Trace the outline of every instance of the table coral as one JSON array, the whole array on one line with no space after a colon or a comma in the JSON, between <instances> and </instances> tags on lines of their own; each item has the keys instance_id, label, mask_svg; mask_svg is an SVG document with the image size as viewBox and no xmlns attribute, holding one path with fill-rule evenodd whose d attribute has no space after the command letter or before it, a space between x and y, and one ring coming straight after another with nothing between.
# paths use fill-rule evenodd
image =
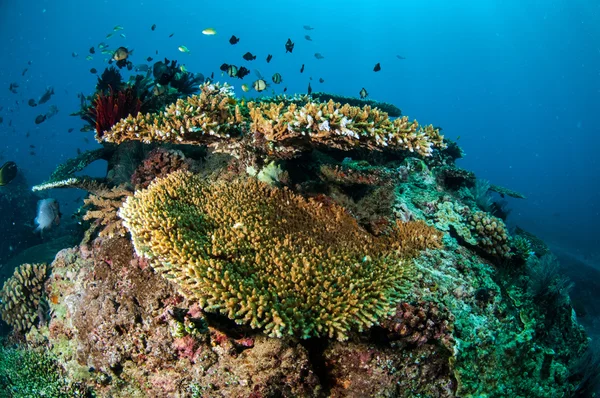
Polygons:
<instances>
[{"instance_id":1,"label":"table coral","mask_svg":"<svg viewBox=\"0 0 600 398\"><path fill-rule=\"evenodd\" d=\"M351 329L363 330L373 325L379 317L390 314L410 278L411 262L405 257L430 246L439 247L439 236L424 224L396 229L390 236L374 237L361 228L339 205L327 206L292 193L288 190L271 188L253 179L223 183L207 183L200 177L184 172L176 172L152 184L147 190L139 191L126 201L119 213L132 236L137 253L152 259L154 268L180 286L188 296L196 298L206 311L220 312L240 323L248 323L254 328L262 328L271 336L295 334L305 338L313 336L326 336L343 340Z\"/></svg>"}]
</instances>

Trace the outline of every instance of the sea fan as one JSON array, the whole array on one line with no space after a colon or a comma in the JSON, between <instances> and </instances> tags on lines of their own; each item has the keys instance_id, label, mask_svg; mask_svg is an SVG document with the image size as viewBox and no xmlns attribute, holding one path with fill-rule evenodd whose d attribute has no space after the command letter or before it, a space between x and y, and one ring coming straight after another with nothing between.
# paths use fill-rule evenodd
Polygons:
<instances>
[{"instance_id":1,"label":"sea fan","mask_svg":"<svg viewBox=\"0 0 600 398\"><path fill-rule=\"evenodd\" d=\"M199 85L204 82L205 78L201 73L195 74L186 72L184 73L177 73L174 78L170 83L172 87L176 89L180 93L187 96L197 93L199 90Z\"/></svg>"}]
</instances>

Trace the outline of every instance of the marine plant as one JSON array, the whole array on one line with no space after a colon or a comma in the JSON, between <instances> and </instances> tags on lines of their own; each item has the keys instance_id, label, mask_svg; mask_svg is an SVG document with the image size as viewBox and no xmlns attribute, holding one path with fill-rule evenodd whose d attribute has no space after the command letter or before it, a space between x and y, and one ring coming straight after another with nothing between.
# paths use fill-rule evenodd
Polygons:
<instances>
[{"instance_id":1,"label":"marine plant","mask_svg":"<svg viewBox=\"0 0 600 398\"><path fill-rule=\"evenodd\" d=\"M131 235L137 254L149 258L155 270L178 285L188 297L198 301L205 311L222 313L239 323L262 329L270 336L297 335L301 337L324 336L345 340L350 330L363 330L371 326L381 317L393 313L395 304L408 285L412 267L410 257L420 250L440 246L441 234L422 223L399 224L388 236L375 237L366 232L342 207L334 204L326 206L313 200L308 200L285 189L272 188L256 179L208 183L200 176L181 171L170 174L128 198L119 213Z\"/></svg>"}]
</instances>

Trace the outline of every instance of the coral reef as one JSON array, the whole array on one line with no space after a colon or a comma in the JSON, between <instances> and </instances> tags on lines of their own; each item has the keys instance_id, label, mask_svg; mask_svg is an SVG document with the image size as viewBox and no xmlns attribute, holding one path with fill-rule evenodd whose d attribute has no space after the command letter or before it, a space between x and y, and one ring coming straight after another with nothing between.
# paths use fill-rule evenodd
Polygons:
<instances>
[{"instance_id":1,"label":"coral reef","mask_svg":"<svg viewBox=\"0 0 600 398\"><path fill-rule=\"evenodd\" d=\"M478 211L471 214L468 221L472 229L476 234L477 245L487 253L493 256L506 257L510 255L509 236L504 222L500 219L481 211Z\"/></svg>"},{"instance_id":2,"label":"coral reef","mask_svg":"<svg viewBox=\"0 0 600 398\"><path fill-rule=\"evenodd\" d=\"M138 97L135 90L130 87L116 91L110 87L108 94L100 91L96 95L91 106L87 109L85 114L81 117L95 127L97 137L101 138L106 131L111 129L118 121L129 116L135 117L141 109L141 101Z\"/></svg>"},{"instance_id":3,"label":"coral reef","mask_svg":"<svg viewBox=\"0 0 600 398\"><path fill-rule=\"evenodd\" d=\"M351 329L362 330L371 326L377 318L389 313L391 304L403 290L410 273L410 264L402 258L415 254L415 250L440 245L435 233L425 234L428 227L421 225L417 226L418 233L412 233L410 227L399 228L389 237L373 238L338 206L325 207L318 203L308 201L287 191L270 188L255 180L242 182L207 184L190 173L178 172L169 175L127 200L120 213L131 234L138 254L151 258L154 268L176 282L191 297L195 297L207 311L218 311L241 323L248 323L254 328L263 328L271 337L295 333L303 338L320 335L344 340Z\"/></svg>"},{"instance_id":4,"label":"coral reef","mask_svg":"<svg viewBox=\"0 0 600 398\"><path fill-rule=\"evenodd\" d=\"M402 117L402 112L398 107L392 104L368 99L359 99L359 98L343 96L335 94L322 92L312 92L310 97L321 102L327 102L331 101L348 104L352 106L361 107L367 105L373 108L377 108L386 113L391 117Z\"/></svg>"},{"instance_id":5,"label":"coral reef","mask_svg":"<svg viewBox=\"0 0 600 398\"><path fill-rule=\"evenodd\" d=\"M18 332L25 333L39 321L44 319L43 285L47 277L48 270L46 264L23 264L15 270L14 275L5 282L0 293L0 313L3 320L14 328Z\"/></svg>"},{"instance_id":6,"label":"coral reef","mask_svg":"<svg viewBox=\"0 0 600 398\"><path fill-rule=\"evenodd\" d=\"M181 151L157 148L150 152L142 162L136 169L131 177L131 184L137 189L147 188L155 178L163 177L174 171L181 170L189 170L190 165Z\"/></svg>"},{"instance_id":7,"label":"coral reef","mask_svg":"<svg viewBox=\"0 0 600 398\"><path fill-rule=\"evenodd\" d=\"M125 236L127 232L122 223L122 220L118 217L117 213L123 202L132 192L122 187L116 187L109 189L96 190L94 194L91 194L88 198L84 199L84 205L95 208L87 211L83 218L85 220L94 220L95 226L101 228L98 236L103 236L111 237L115 235L121 236Z\"/></svg>"}]
</instances>

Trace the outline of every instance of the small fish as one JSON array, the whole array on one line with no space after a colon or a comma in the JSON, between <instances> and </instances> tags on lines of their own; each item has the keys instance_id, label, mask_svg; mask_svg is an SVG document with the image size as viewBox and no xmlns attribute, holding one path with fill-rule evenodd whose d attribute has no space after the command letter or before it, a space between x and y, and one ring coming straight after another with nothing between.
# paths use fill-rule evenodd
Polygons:
<instances>
[{"instance_id":1,"label":"small fish","mask_svg":"<svg viewBox=\"0 0 600 398\"><path fill-rule=\"evenodd\" d=\"M125 39L126 37L127 36L123 33L121 33L120 36Z\"/></svg>"},{"instance_id":2,"label":"small fish","mask_svg":"<svg viewBox=\"0 0 600 398\"><path fill-rule=\"evenodd\" d=\"M310 30L308 31L313 30L314 30L314 28L308 25L304 25L303 28L306 30Z\"/></svg>"},{"instance_id":3,"label":"small fish","mask_svg":"<svg viewBox=\"0 0 600 398\"><path fill-rule=\"evenodd\" d=\"M74 57L74 58L78 56L78 53L74 52L72 52L72 57Z\"/></svg>"},{"instance_id":4,"label":"small fish","mask_svg":"<svg viewBox=\"0 0 600 398\"><path fill-rule=\"evenodd\" d=\"M187 73L188 71L184 64L181 64L179 68L182 73Z\"/></svg>"},{"instance_id":5,"label":"small fish","mask_svg":"<svg viewBox=\"0 0 600 398\"><path fill-rule=\"evenodd\" d=\"M211 81L214 80L214 72L212 72L210 77Z\"/></svg>"},{"instance_id":6,"label":"small fish","mask_svg":"<svg viewBox=\"0 0 600 398\"><path fill-rule=\"evenodd\" d=\"M35 119L35 124L39 124L43 123L46 119L46 115L44 114L40 114L42 115L38 115Z\"/></svg>"},{"instance_id":7,"label":"small fish","mask_svg":"<svg viewBox=\"0 0 600 398\"><path fill-rule=\"evenodd\" d=\"M228 72L227 71L229 67L229 64L225 63L223 63L220 67L219 69L224 72Z\"/></svg>"},{"instance_id":8,"label":"small fish","mask_svg":"<svg viewBox=\"0 0 600 398\"><path fill-rule=\"evenodd\" d=\"M250 72L251 71L243 66L241 67L240 67L237 73L237 77L240 79L242 79L250 73Z\"/></svg>"},{"instance_id":9,"label":"small fish","mask_svg":"<svg viewBox=\"0 0 600 398\"><path fill-rule=\"evenodd\" d=\"M28 153L32 156L35 156L37 154L33 151L31 151Z\"/></svg>"},{"instance_id":10,"label":"small fish","mask_svg":"<svg viewBox=\"0 0 600 398\"><path fill-rule=\"evenodd\" d=\"M308 41L312 41L312 39L309 35L305 35L304 38Z\"/></svg>"},{"instance_id":11,"label":"small fish","mask_svg":"<svg viewBox=\"0 0 600 398\"><path fill-rule=\"evenodd\" d=\"M180 46L179 45L178 50L181 52L185 53L189 53L191 51L185 46Z\"/></svg>"},{"instance_id":12,"label":"small fish","mask_svg":"<svg viewBox=\"0 0 600 398\"><path fill-rule=\"evenodd\" d=\"M35 145L31 144L28 146L32 149L35 149Z\"/></svg>"},{"instance_id":13,"label":"small fish","mask_svg":"<svg viewBox=\"0 0 600 398\"><path fill-rule=\"evenodd\" d=\"M380 63L377 63L373 69L374 72L377 72L381 70L381 66Z\"/></svg>"},{"instance_id":14,"label":"small fish","mask_svg":"<svg viewBox=\"0 0 600 398\"><path fill-rule=\"evenodd\" d=\"M113 35L113 33L110 33L106 35L106 39L108 39L112 37Z\"/></svg>"},{"instance_id":15,"label":"small fish","mask_svg":"<svg viewBox=\"0 0 600 398\"><path fill-rule=\"evenodd\" d=\"M288 52L292 53L295 45L291 40L289 37L285 45L286 50L286 54Z\"/></svg>"},{"instance_id":16,"label":"small fish","mask_svg":"<svg viewBox=\"0 0 600 398\"><path fill-rule=\"evenodd\" d=\"M97 73L97 69L95 68L91 68L90 71L90 73L95 74Z\"/></svg>"},{"instance_id":17,"label":"small fish","mask_svg":"<svg viewBox=\"0 0 600 398\"><path fill-rule=\"evenodd\" d=\"M241 87L244 92L248 92L250 89L248 85L246 84L242 84L242 86Z\"/></svg>"},{"instance_id":18,"label":"small fish","mask_svg":"<svg viewBox=\"0 0 600 398\"><path fill-rule=\"evenodd\" d=\"M276 84L280 84L282 81L282 77L280 73L275 73L272 77L272 81Z\"/></svg>"},{"instance_id":19,"label":"small fish","mask_svg":"<svg viewBox=\"0 0 600 398\"><path fill-rule=\"evenodd\" d=\"M287 88L286 86L283 90L284 93L287 92Z\"/></svg>"},{"instance_id":20,"label":"small fish","mask_svg":"<svg viewBox=\"0 0 600 398\"><path fill-rule=\"evenodd\" d=\"M252 52L248 52L243 55L244 60L251 61L256 59L256 56L251 53Z\"/></svg>"},{"instance_id":21,"label":"small fish","mask_svg":"<svg viewBox=\"0 0 600 398\"><path fill-rule=\"evenodd\" d=\"M305 66L303 63L302 66L300 70L300 73L303 73L305 68Z\"/></svg>"},{"instance_id":22,"label":"small fish","mask_svg":"<svg viewBox=\"0 0 600 398\"><path fill-rule=\"evenodd\" d=\"M24 76L28 70L28 68L25 68L22 72L22 76Z\"/></svg>"},{"instance_id":23,"label":"small fish","mask_svg":"<svg viewBox=\"0 0 600 398\"><path fill-rule=\"evenodd\" d=\"M0 186L4 186L10 183L17 175L18 169L16 163L12 161L9 161L0 167Z\"/></svg>"},{"instance_id":24,"label":"small fish","mask_svg":"<svg viewBox=\"0 0 600 398\"><path fill-rule=\"evenodd\" d=\"M323 78L319 78L319 82L322 83L326 82L325 81Z\"/></svg>"},{"instance_id":25,"label":"small fish","mask_svg":"<svg viewBox=\"0 0 600 398\"><path fill-rule=\"evenodd\" d=\"M174 36L174 33L171 33L168 37L170 38Z\"/></svg>"},{"instance_id":26,"label":"small fish","mask_svg":"<svg viewBox=\"0 0 600 398\"><path fill-rule=\"evenodd\" d=\"M28 62L28 65L32 65L32 61L30 59Z\"/></svg>"},{"instance_id":27,"label":"small fish","mask_svg":"<svg viewBox=\"0 0 600 398\"><path fill-rule=\"evenodd\" d=\"M154 24L151 26L151 30L154 31L156 28L156 24Z\"/></svg>"},{"instance_id":28,"label":"small fish","mask_svg":"<svg viewBox=\"0 0 600 398\"><path fill-rule=\"evenodd\" d=\"M26 138L29 138L30 137L30 133L29 130L26 134Z\"/></svg>"},{"instance_id":29,"label":"small fish","mask_svg":"<svg viewBox=\"0 0 600 398\"><path fill-rule=\"evenodd\" d=\"M82 152L80 148L76 148L77 155L80 155Z\"/></svg>"},{"instance_id":30,"label":"small fish","mask_svg":"<svg viewBox=\"0 0 600 398\"><path fill-rule=\"evenodd\" d=\"M266 59L266 62L269 63L270 63L270 62L272 59L272 55L270 54L269 53Z\"/></svg>"},{"instance_id":31,"label":"small fish","mask_svg":"<svg viewBox=\"0 0 600 398\"><path fill-rule=\"evenodd\" d=\"M43 232L50 229L54 226L59 225L61 216L59 204L57 200L52 198L38 200L37 211L37 215L34 221L36 226L34 232L40 232L43 236Z\"/></svg>"},{"instance_id":32,"label":"small fish","mask_svg":"<svg viewBox=\"0 0 600 398\"><path fill-rule=\"evenodd\" d=\"M102 50L103 49L107 48L109 46L103 42L102 42L98 44L97 47Z\"/></svg>"},{"instance_id":33,"label":"small fish","mask_svg":"<svg viewBox=\"0 0 600 398\"><path fill-rule=\"evenodd\" d=\"M90 54L95 54L95 50L93 46L89 49Z\"/></svg>"},{"instance_id":34,"label":"small fish","mask_svg":"<svg viewBox=\"0 0 600 398\"><path fill-rule=\"evenodd\" d=\"M461 136L459 134L456 139L456 141L460 140Z\"/></svg>"},{"instance_id":35,"label":"small fish","mask_svg":"<svg viewBox=\"0 0 600 398\"><path fill-rule=\"evenodd\" d=\"M93 60L93 56L91 55L87 55L85 59L88 61L89 61Z\"/></svg>"},{"instance_id":36,"label":"small fish","mask_svg":"<svg viewBox=\"0 0 600 398\"><path fill-rule=\"evenodd\" d=\"M397 58L401 60L405 60L406 58L402 56L398 55L396 55L396 59Z\"/></svg>"},{"instance_id":37,"label":"small fish","mask_svg":"<svg viewBox=\"0 0 600 398\"><path fill-rule=\"evenodd\" d=\"M310 83L309 81L307 91L307 92L309 96L312 92L312 88Z\"/></svg>"},{"instance_id":38,"label":"small fish","mask_svg":"<svg viewBox=\"0 0 600 398\"><path fill-rule=\"evenodd\" d=\"M3 121L3 119L1 116L0 119L0 125Z\"/></svg>"},{"instance_id":39,"label":"small fish","mask_svg":"<svg viewBox=\"0 0 600 398\"><path fill-rule=\"evenodd\" d=\"M151 62L153 59L153 58L149 56L148 58L147 56L147 62Z\"/></svg>"},{"instance_id":40,"label":"small fish","mask_svg":"<svg viewBox=\"0 0 600 398\"><path fill-rule=\"evenodd\" d=\"M10 91L15 94L17 93L17 90L15 89L19 88L19 84L15 82L11 83L10 83L9 87L9 91Z\"/></svg>"},{"instance_id":41,"label":"small fish","mask_svg":"<svg viewBox=\"0 0 600 398\"><path fill-rule=\"evenodd\" d=\"M155 54L158 55L158 50L155 50Z\"/></svg>"},{"instance_id":42,"label":"small fish","mask_svg":"<svg viewBox=\"0 0 600 398\"><path fill-rule=\"evenodd\" d=\"M359 94L362 99L366 98L368 95L368 94L367 90L363 87L360 91Z\"/></svg>"},{"instance_id":43,"label":"small fish","mask_svg":"<svg viewBox=\"0 0 600 398\"><path fill-rule=\"evenodd\" d=\"M75 129L73 128L69 128L68 131L68 133L70 133Z\"/></svg>"},{"instance_id":44,"label":"small fish","mask_svg":"<svg viewBox=\"0 0 600 398\"><path fill-rule=\"evenodd\" d=\"M38 104L43 104L47 102L51 97L54 93L54 90L52 86L48 86L45 92L40 98L38 101Z\"/></svg>"},{"instance_id":45,"label":"small fish","mask_svg":"<svg viewBox=\"0 0 600 398\"><path fill-rule=\"evenodd\" d=\"M235 65L229 65L227 69L227 73L229 77L237 77L238 69Z\"/></svg>"},{"instance_id":46,"label":"small fish","mask_svg":"<svg viewBox=\"0 0 600 398\"><path fill-rule=\"evenodd\" d=\"M202 29L202 34L212 36L212 35L216 35L217 32L216 31L214 28L207 28L203 30Z\"/></svg>"},{"instance_id":47,"label":"small fish","mask_svg":"<svg viewBox=\"0 0 600 398\"><path fill-rule=\"evenodd\" d=\"M100 52L105 55L110 55L111 57L111 59L114 54L114 51L105 49L104 49Z\"/></svg>"},{"instance_id":48,"label":"small fish","mask_svg":"<svg viewBox=\"0 0 600 398\"><path fill-rule=\"evenodd\" d=\"M316 59L320 60L325 58L322 54L318 53L315 53L314 55Z\"/></svg>"},{"instance_id":49,"label":"small fish","mask_svg":"<svg viewBox=\"0 0 600 398\"><path fill-rule=\"evenodd\" d=\"M121 26L118 25L114 27L113 30L114 31L119 31L125 29Z\"/></svg>"},{"instance_id":50,"label":"small fish","mask_svg":"<svg viewBox=\"0 0 600 398\"><path fill-rule=\"evenodd\" d=\"M238 38L234 35L233 34L229 40L229 43L232 45L234 45L238 43L240 39Z\"/></svg>"},{"instance_id":51,"label":"small fish","mask_svg":"<svg viewBox=\"0 0 600 398\"><path fill-rule=\"evenodd\" d=\"M36 107L37 105L37 104L34 98L28 100L28 105L32 107Z\"/></svg>"},{"instance_id":52,"label":"small fish","mask_svg":"<svg viewBox=\"0 0 600 398\"><path fill-rule=\"evenodd\" d=\"M253 83L253 87L257 92L261 92L265 90L268 86L268 84L262 79L258 79Z\"/></svg>"},{"instance_id":53,"label":"small fish","mask_svg":"<svg viewBox=\"0 0 600 398\"><path fill-rule=\"evenodd\" d=\"M132 54L133 50L129 51L126 47L119 47L114 53L112 59L116 61L123 61L127 59L130 54Z\"/></svg>"}]
</instances>

